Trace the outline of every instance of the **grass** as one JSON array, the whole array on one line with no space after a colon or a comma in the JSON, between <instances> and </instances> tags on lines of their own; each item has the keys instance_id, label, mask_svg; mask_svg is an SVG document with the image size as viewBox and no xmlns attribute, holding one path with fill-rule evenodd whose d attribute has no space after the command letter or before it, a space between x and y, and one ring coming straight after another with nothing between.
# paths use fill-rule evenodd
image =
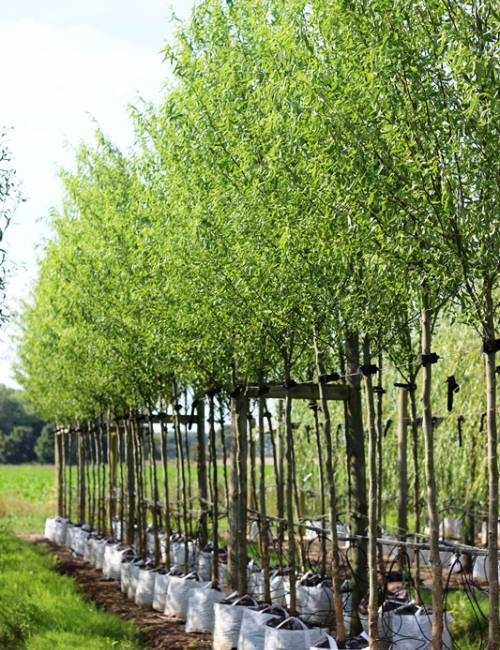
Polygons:
<instances>
[{"instance_id":1,"label":"grass","mask_svg":"<svg viewBox=\"0 0 500 650\"><path fill-rule=\"evenodd\" d=\"M54 466L0 466L0 648L7 650L21 649L28 650L105 650L113 648L121 650L135 650L141 648L135 628L114 615L98 610L91 604L83 600L71 579L60 575L54 571L55 557L44 549L22 541L16 535L43 531L46 517L55 514L54 482L55 478Z\"/></svg>"},{"instance_id":2,"label":"grass","mask_svg":"<svg viewBox=\"0 0 500 650\"><path fill-rule=\"evenodd\" d=\"M22 533L43 532L45 519L55 513L55 471L53 466L21 465L1 465L0 470L0 520L11 530L18 534Z\"/></svg>"},{"instance_id":3,"label":"grass","mask_svg":"<svg viewBox=\"0 0 500 650\"><path fill-rule=\"evenodd\" d=\"M55 559L46 550L22 541L2 525L0 529L0 647L7 649L22 648L28 650L102 650L114 648L134 650L142 647L132 626L123 622L115 616L98 610L92 605L83 601L71 579L62 576L53 571Z\"/></svg>"}]
</instances>

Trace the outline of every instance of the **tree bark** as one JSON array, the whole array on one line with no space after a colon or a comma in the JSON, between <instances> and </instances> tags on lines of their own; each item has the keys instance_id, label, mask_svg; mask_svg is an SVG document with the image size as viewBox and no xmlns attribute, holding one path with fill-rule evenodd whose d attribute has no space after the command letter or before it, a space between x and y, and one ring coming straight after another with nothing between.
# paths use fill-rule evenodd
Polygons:
<instances>
[{"instance_id":1,"label":"tree bark","mask_svg":"<svg viewBox=\"0 0 500 650\"><path fill-rule=\"evenodd\" d=\"M340 569L340 559L337 532L337 506L336 485L334 464L330 413L328 403L324 396L323 385L318 379L318 386L323 417L325 446L326 450L326 469L329 494L328 504L330 525L332 537L332 572L335 614L336 641L342 644L345 640L345 630L342 601ZM318 377L324 373L322 354L319 349L316 335L314 335L314 345L316 361L316 369ZM317 412L314 416L317 420Z\"/></svg>"},{"instance_id":2,"label":"tree bark","mask_svg":"<svg viewBox=\"0 0 500 650\"><path fill-rule=\"evenodd\" d=\"M368 439L368 484L369 488L368 509L368 568L369 590L368 618L369 636L369 650L377 650L378 624L378 592L377 569L377 534L378 530L377 521L377 434L372 379L372 375L368 372L366 376L367 402L367 414L369 434ZM369 341L366 337L364 343L364 364L369 365L371 361Z\"/></svg>"},{"instance_id":3,"label":"tree bark","mask_svg":"<svg viewBox=\"0 0 500 650\"><path fill-rule=\"evenodd\" d=\"M500 649L498 575L498 486L499 477L498 466L498 445L496 415L496 354L494 350L485 353L486 361L485 365L486 383L486 414L488 445L488 492L489 496L488 513L488 568L489 598L489 627L488 650L496 650ZM488 278L485 282L485 289L486 317L484 325L484 342L493 342L495 338L493 292L492 284Z\"/></svg>"},{"instance_id":4,"label":"tree bark","mask_svg":"<svg viewBox=\"0 0 500 650\"><path fill-rule=\"evenodd\" d=\"M231 399L232 435L231 466L232 464L229 519L229 538L228 561L229 584L231 589L236 591L241 595L246 594L247 526L247 425L248 399L238 390Z\"/></svg>"},{"instance_id":5,"label":"tree bark","mask_svg":"<svg viewBox=\"0 0 500 650\"><path fill-rule=\"evenodd\" d=\"M353 534L358 537L352 549L351 562L353 575L351 580L352 596L352 624L351 633L358 634L363 630L359 619L358 608L362 599L368 591L367 570L367 544L366 540L367 526L367 499L365 454L361 394L359 370L359 336L357 332L349 332L346 337L346 361L347 381L350 390L347 402L347 438L348 467L351 491L350 499L351 507L351 522Z\"/></svg>"},{"instance_id":6,"label":"tree bark","mask_svg":"<svg viewBox=\"0 0 500 650\"><path fill-rule=\"evenodd\" d=\"M198 523L198 539L200 548L204 548L208 542L208 494L207 471L206 445L205 428L205 406L203 398L199 398L196 402L197 449L197 470L198 492L200 507L200 513Z\"/></svg>"},{"instance_id":7,"label":"tree bark","mask_svg":"<svg viewBox=\"0 0 500 650\"><path fill-rule=\"evenodd\" d=\"M437 506L437 496L434 463L433 429L432 416L431 398L432 376L432 363L428 362L423 365L423 391L422 396L423 418L423 427L425 447L425 463L427 490L427 503L430 528L430 555L432 574L432 650L441 650L443 629L443 599L442 566L439 551L439 522ZM428 296L424 290L423 297L422 322L422 354L428 356L431 352L431 310Z\"/></svg>"},{"instance_id":8,"label":"tree bark","mask_svg":"<svg viewBox=\"0 0 500 650\"><path fill-rule=\"evenodd\" d=\"M398 503L398 536L400 540L405 540L408 528L408 510L407 506L408 502L407 457L407 436L408 396L408 390L405 388L400 388L398 410L398 463L397 461L399 490Z\"/></svg>"}]
</instances>

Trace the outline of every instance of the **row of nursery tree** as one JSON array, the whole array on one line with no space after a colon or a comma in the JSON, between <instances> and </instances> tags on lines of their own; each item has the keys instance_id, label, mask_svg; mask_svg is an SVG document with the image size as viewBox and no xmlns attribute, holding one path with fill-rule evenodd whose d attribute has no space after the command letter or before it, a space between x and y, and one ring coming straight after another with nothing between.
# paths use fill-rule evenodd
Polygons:
<instances>
[{"instance_id":1,"label":"row of nursery tree","mask_svg":"<svg viewBox=\"0 0 500 650\"><path fill-rule=\"evenodd\" d=\"M47 244L32 302L25 307L18 378L41 416L65 424L153 409L163 400L175 403L184 388L199 398L217 387L235 395L248 384L343 381L347 386L345 451L335 447L326 398L321 401L326 454L346 454L355 534L367 535L372 638L376 637L376 531L381 516L379 492L396 481L384 470L384 483L376 480L384 462L395 471L395 459L380 451L383 436L382 379L374 387L375 367L388 369L390 380L406 387L416 449L423 437L424 480L433 574L434 647L441 647L443 586L439 553L439 508L446 497L435 489L445 472L452 481L468 481L463 498L482 498L489 522L490 648L499 647L497 538L498 498L496 365L500 258L499 228L500 16L493 1L366 2L203 0L164 52L172 71L160 104L132 109L137 144L124 154L99 132L93 145L81 145L74 169L61 172L65 198L52 218L54 238ZM461 374L476 397L463 415L475 437L462 447L478 472L487 471L488 494L460 472L464 462L449 464L451 440L439 441L433 411L433 375L446 368L451 396L457 388L451 381L472 353L478 361ZM291 400L285 400L286 450L292 447ZM336 478L328 474L330 516L336 520ZM457 356L456 334L469 337L466 349ZM465 324L447 330L449 319Z\"/></svg>"}]
</instances>

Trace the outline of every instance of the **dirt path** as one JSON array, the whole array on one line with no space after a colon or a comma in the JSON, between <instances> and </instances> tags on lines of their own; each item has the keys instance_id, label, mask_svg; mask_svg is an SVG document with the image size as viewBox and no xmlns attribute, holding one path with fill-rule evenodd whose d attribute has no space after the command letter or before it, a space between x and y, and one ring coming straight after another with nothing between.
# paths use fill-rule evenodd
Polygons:
<instances>
[{"instance_id":1,"label":"dirt path","mask_svg":"<svg viewBox=\"0 0 500 650\"><path fill-rule=\"evenodd\" d=\"M159 650L211 650L211 636L204 634L187 634L184 630L184 624L167 618L154 610L142 609L129 600L120 590L116 582L105 580L101 571L95 569L88 563L74 556L64 547L58 546L50 542L40 535L30 535L23 538L34 544L44 546L59 558L55 568L59 573L71 577L76 583L86 598L95 603L97 607L113 612L122 618L133 623L140 631L141 639L147 648Z\"/></svg>"}]
</instances>

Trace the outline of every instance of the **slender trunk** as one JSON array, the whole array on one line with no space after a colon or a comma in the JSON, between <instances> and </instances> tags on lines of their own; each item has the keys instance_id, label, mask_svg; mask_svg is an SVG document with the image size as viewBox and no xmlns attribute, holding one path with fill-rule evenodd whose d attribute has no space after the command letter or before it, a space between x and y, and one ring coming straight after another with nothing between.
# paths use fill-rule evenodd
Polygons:
<instances>
[{"instance_id":1,"label":"slender trunk","mask_svg":"<svg viewBox=\"0 0 500 650\"><path fill-rule=\"evenodd\" d=\"M113 523L117 514L117 489L118 491L117 476L118 448L118 432L108 424L108 460L109 470L108 472L109 484L108 488L109 492L109 521L110 531L113 532Z\"/></svg>"},{"instance_id":2,"label":"slender trunk","mask_svg":"<svg viewBox=\"0 0 500 650\"><path fill-rule=\"evenodd\" d=\"M66 432L66 436L68 443L68 451L65 455L65 464L68 469L68 483L67 487L68 491L68 518L70 521L73 516L73 489L74 491L73 482L73 459L74 455L73 446L73 432L70 427Z\"/></svg>"},{"instance_id":3,"label":"slender trunk","mask_svg":"<svg viewBox=\"0 0 500 650\"><path fill-rule=\"evenodd\" d=\"M495 345L485 350L486 362L485 366L486 382L486 414L488 445L488 492L489 496L488 507L488 567L489 597L489 627L488 650L496 650L500 649L498 575L498 517L499 513L498 502L498 483L499 479L498 464L498 448L496 414L496 358ZM492 282L486 280L485 285L486 307L486 321L484 325L484 338L486 342L494 343L495 337L493 296Z\"/></svg>"},{"instance_id":4,"label":"slender trunk","mask_svg":"<svg viewBox=\"0 0 500 650\"><path fill-rule=\"evenodd\" d=\"M398 501L398 536L400 540L405 540L408 528L407 505L408 496L407 465L407 428L408 406L408 390L402 387L399 394L398 415L398 463L397 461L398 473L399 492Z\"/></svg>"},{"instance_id":5,"label":"slender trunk","mask_svg":"<svg viewBox=\"0 0 500 650\"><path fill-rule=\"evenodd\" d=\"M137 509L137 528L139 555L141 558L146 559L147 555L146 535L147 521L145 502L145 483L144 479L145 473L144 468L145 464L144 459L143 429L137 417L132 420L134 447L135 469L137 480L136 479L137 499L136 503Z\"/></svg>"},{"instance_id":6,"label":"slender trunk","mask_svg":"<svg viewBox=\"0 0 500 650\"><path fill-rule=\"evenodd\" d=\"M352 626L351 633L357 634L361 632L362 627L359 619L358 606L368 590L367 571L367 544L366 540L367 524L367 500L365 454L360 381L359 370L359 337L357 332L351 333L346 336L347 380L350 391L347 402L347 441L351 494L350 498L351 506L351 518L353 533L357 538L352 550L351 561L353 575L351 583L352 591Z\"/></svg>"},{"instance_id":7,"label":"slender trunk","mask_svg":"<svg viewBox=\"0 0 500 650\"><path fill-rule=\"evenodd\" d=\"M232 467L229 518L229 542L228 565L230 587L241 595L246 594L246 570L247 548L246 542L247 514L246 504L247 488L247 425L248 399L237 389L231 398L232 436L231 463Z\"/></svg>"},{"instance_id":8,"label":"slender trunk","mask_svg":"<svg viewBox=\"0 0 500 650\"><path fill-rule=\"evenodd\" d=\"M284 405L283 400L278 400L277 405L277 414L276 443L277 475L276 473L277 499L277 515L279 520L278 529L278 552L280 564L283 564L283 550L285 530L283 522L285 518L285 480L284 457L285 453L284 444L285 433L283 424L284 414Z\"/></svg>"},{"instance_id":9,"label":"slender trunk","mask_svg":"<svg viewBox=\"0 0 500 650\"><path fill-rule=\"evenodd\" d=\"M214 395L209 395L209 432L210 458L212 465L212 550L213 554L212 559L211 575L212 585L217 587L219 578L218 575L218 519L219 515L218 506L218 474L216 444L215 417L214 404Z\"/></svg>"},{"instance_id":10,"label":"slender trunk","mask_svg":"<svg viewBox=\"0 0 500 650\"><path fill-rule=\"evenodd\" d=\"M371 372L368 369L366 376L367 400L367 416L369 433L368 440L368 479L369 487L368 510L368 567L369 589L368 619L369 633L369 650L377 650L378 622L378 594L377 571L377 533L378 529L377 522L377 437L374 398ZM369 340L365 337L364 346L364 363L369 366L371 362Z\"/></svg>"},{"instance_id":11,"label":"slender trunk","mask_svg":"<svg viewBox=\"0 0 500 650\"><path fill-rule=\"evenodd\" d=\"M332 537L332 571L335 614L335 625L337 642L343 643L345 639L345 629L342 602L340 567L340 558L337 531L337 501L331 426L331 418L327 400L324 395L323 385L319 380L318 387L323 417L325 446L326 450L326 469L329 494L328 504L330 525ZM324 373L322 354L319 350L316 334L314 337L314 345L316 361L316 369L318 377ZM317 413L314 418L317 419Z\"/></svg>"},{"instance_id":12,"label":"slender trunk","mask_svg":"<svg viewBox=\"0 0 500 650\"><path fill-rule=\"evenodd\" d=\"M169 488L168 465L168 451L167 444L168 440L167 429L167 425L161 416L160 421L161 447L161 459L163 471L163 501L165 517L164 519L165 535L165 564L167 569L170 569L170 541L171 535L170 512L170 499Z\"/></svg>"},{"instance_id":13,"label":"slender trunk","mask_svg":"<svg viewBox=\"0 0 500 650\"><path fill-rule=\"evenodd\" d=\"M135 483L136 479L134 457L134 438L131 418L125 419L125 443L127 471L127 524L126 541L127 545L133 545L135 541L136 502L135 489Z\"/></svg>"},{"instance_id":14,"label":"slender trunk","mask_svg":"<svg viewBox=\"0 0 500 650\"><path fill-rule=\"evenodd\" d=\"M321 526L324 530L326 526L326 509L325 486L324 470L323 449L323 442L321 439L321 433L319 423L317 403L311 404L313 412L318 460L319 478L320 498L321 520ZM327 551L327 534L322 534L320 539L321 549L321 564L320 568L322 576L326 574ZM326 400L322 400L322 404L324 423L326 419L326 415L324 411L324 406L323 401L327 405ZM320 399L322 398L323 392L323 386L319 382Z\"/></svg>"},{"instance_id":15,"label":"slender trunk","mask_svg":"<svg viewBox=\"0 0 500 650\"><path fill-rule=\"evenodd\" d=\"M192 482L192 472L191 453L189 439L188 425L187 422L184 426L184 452L186 471L187 494L188 514L187 524L188 522L189 537L193 538L193 517L192 513L193 509ZM187 406L185 409L187 415Z\"/></svg>"},{"instance_id":16,"label":"slender trunk","mask_svg":"<svg viewBox=\"0 0 500 650\"><path fill-rule=\"evenodd\" d=\"M230 493L228 473L228 461L226 445L225 427L224 410L224 404L221 398L219 406L219 413L220 435L222 452L223 466L224 490L226 512L229 512Z\"/></svg>"},{"instance_id":17,"label":"slender trunk","mask_svg":"<svg viewBox=\"0 0 500 650\"><path fill-rule=\"evenodd\" d=\"M180 477L180 495L182 516L184 547L184 573L187 574L189 570L188 535L188 513L187 508L188 496L186 482L186 470L185 465L184 452L179 415L180 408L177 402L177 386L174 380L173 385L174 415L174 427L177 446L177 453L179 461Z\"/></svg>"},{"instance_id":18,"label":"slender trunk","mask_svg":"<svg viewBox=\"0 0 500 650\"><path fill-rule=\"evenodd\" d=\"M285 433L286 455L286 510L288 530L288 549L290 588L289 594L290 598L289 609L293 615L296 611L296 545L294 525L293 490L293 436L291 416L292 404L292 398L287 394L285 401ZM290 379L288 370L286 376L287 381Z\"/></svg>"},{"instance_id":19,"label":"slender trunk","mask_svg":"<svg viewBox=\"0 0 500 650\"><path fill-rule=\"evenodd\" d=\"M421 529L421 514L420 491L420 472L419 453L418 436L417 413L416 395L415 390L412 386L409 392L412 442L412 454L414 478L414 499L413 504L414 510L415 526L414 526L417 539ZM414 567L414 581L416 589L415 597L418 604L421 604L420 593L419 588L421 583L420 570L420 554L417 550L415 554ZM410 385L414 384L415 375L410 372Z\"/></svg>"},{"instance_id":20,"label":"slender trunk","mask_svg":"<svg viewBox=\"0 0 500 650\"><path fill-rule=\"evenodd\" d=\"M276 436L272 426L271 414L267 412L268 429L271 443L273 458L274 475L276 484L277 512L278 519L282 519L283 515L281 483L279 476L280 469L278 459L278 451L276 441ZM280 565L283 565L283 545L282 524L280 520L278 527L278 556Z\"/></svg>"},{"instance_id":21,"label":"slender trunk","mask_svg":"<svg viewBox=\"0 0 500 650\"><path fill-rule=\"evenodd\" d=\"M269 530L267 517L266 500L265 469L266 465L265 458L265 431L264 424L265 414L267 410L264 399L259 399L259 441L260 463L259 488L259 508L260 512L259 525L260 554L262 561L262 565L264 577L264 602L271 602L270 583L270 573L269 550L268 546Z\"/></svg>"},{"instance_id":22,"label":"slender trunk","mask_svg":"<svg viewBox=\"0 0 500 650\"><path fill-rule=\"evenodd\" d=\"M55 459L57 478L57 515L61 517L65 516L64 499L64 444L63 433L61 429L58 429L55 434ZM83 522L83 519L79 518L79 522Z\"/></svg>"},{"instance_id":23,"label":"slender trunk","mask_svg":"<svg viewBox=\"0 0 500 650\"><path fill-rule=\"evenodd\" d=\"M125 439L126 435L126 431L125 426L121 426L121 422L123 425L123 420L116 422L118 441L118 457L119 465L120 487L119 519L120 524L119 537L121 542L125 540L125 516L127 504L126 503L125 478L125 471L124 473L126 458L126 443Z\"/></svg>"},{"instance_id":24,"label":"slender trunk","mask_svg":"<svg viewBox=\"0 0 500 650\"><path fill-rule=\"evenodd\" d=\"M155 567L160 564L161 558L159 532L160 525L159 522L159 491L158 484L157 465L155 451L154 428L151 416L151 408L150 411L150 416L148 420L149 443L150 451L150 461L152 468L152 521L154 541L154 555Z\"/></svg>"},{"instance_id":25,"label":"slender trunk","mask_svg":"<svg viewBox=\"0 0 500 650\"><path fill-rule=\"evenodd\" d=\"M208 506L207 501L208 497L207 476L206 442L205 431L205 407L203 398L200 398L196 400L197 451L197 475L199 502L200 513L198 523L198 540L200 548L204 548L208 542Z\"/></svg>"},{"instance_id":26,"label":"slender trunk","mask_svg":"<svg viewBox=\"0 0 500 650\"><path fill-rule=\"evenodd\" d=\"M77 432L77 460L78 464L77 471L78 495L78 521L83 522L87 521L89 523L91 521L86 519L86 484L85 461L85 434L78 425Z\"/></svg>"},{"instance_id":27,"label":"slender trunk","mask_svg":"<svg viewBox=\"0 0 500 650\"><path fill-rule=\"evenodd\" d=\"M304 530L302 525L300 525L303 521L303 514L298 485L295 446L292 446L292 467L293 485L295 508L296 515L299 526L298 529L299 543L300 559L301 571L305 573L308 562L307 551L304 536Z\"/></svg>"},{"instance_id":28,"label":"slender trunk","mask_svg":"<svg viewBox=\"0 0 500 650\"><path fill-rule=\"evenodd\" d=\"M383 437L382 433L383 429L383 401L385 392L383 389L383 357L381 352L378 357L378 365L379 369L378 374L378 386L376 411L377 433L377 458L378 462L377 467L377 477L378 481L377 496L377 520L379 523L383 521L383 504L382 500L383 492L383 447L382 445Z\"/></svg>"},{"instance_id":29,"label":"slender trunk","mask_svg":"<svg viewBox=\"0 0 500 650\"><path fill-rule=\"evenodd\" d=\"M423 391L422 396L424 441L425 445L425 463L427 490L427 501L430 530L430 554L432 574L432 650L441 650L443 629L443 599L442 566L439 551L439 525L434 460L433 430L431 400L432 372L432 362L425 362L423 366ZM422 316L422 355L431 355L431 310L428 296L424 289Z\"/></svg>"}]
</instances>

